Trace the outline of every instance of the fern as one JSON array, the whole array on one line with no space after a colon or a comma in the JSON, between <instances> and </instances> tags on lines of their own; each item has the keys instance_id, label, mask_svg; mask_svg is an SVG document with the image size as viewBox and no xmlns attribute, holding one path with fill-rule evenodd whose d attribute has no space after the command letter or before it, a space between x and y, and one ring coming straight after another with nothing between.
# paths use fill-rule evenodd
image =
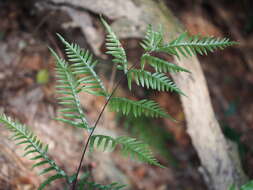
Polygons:
<instances>
[{"instance_id":1,"label":"fern","mask_svg":"<svg viewBox=\"0 0 253 190\"><path fill-rule=\"evenodd\" d=\"M128 86L131 91L132 86L131 88L132 80L134 79L137 85L140 86L145 87L148 89L150 88L155 90L162 91L168 91L175 92L179 94L184 95L184 93L177 87L175 83L168 78L165 74L161 73L153 73L143 70L133 69L127 73L128 82Z\"/></svg>"},{"instance_id":2,"label":"fern","mask_svg":"<svg viewBox=\"0 0 253 190\"><path fill-rule=\"evenodd\" d=\"M163 36L162 29L160 26L160 31L154 31L152 27L152 25L148 25L147 29L146 34L143 41L142 41L140 45L142 46L145 51L149 52L153 51L157 51L163 44Z\"/></svg>"},{"instance_id":3,"label":"fern","mask_svg":"<svg viewBox=\"0 0 253 190\"><path fill-rule=\"evenodd\" d=\"M81 176L79 183L78 184L78 190L82 190L86 189L91 190L119 190L125 187L127 185L120 185L120 184L115 182L108 185L104 185L94 182L93 182L89 180L90 176L90 173L86 172Z\"/></svg>"},{"instance_id":4,"label":"fern","mask_svg":"<svg viewBox=\"0 0 253 190\"><path fill-rule=\"evenodd\" d=\"M125 186L126 185L121 185L117 183L112 183L108 185L103 185L93 182L85 182L85 184L84 182L86 189L91 190L119 190L124 188ZM83 187L82 190L84 189Z\"/></svg>"},{"instance_id":5,"label":"fern","mask_svg":"<svg viewBox=\"0 0 253 190\"><path fill-rule=\"evenodd\" d=\"M69 59L69 61L73 63L70 67L70 68L72 72L78 79L77 83L83 84L82 89L82 91L97 95L101 95L105 96L107 95L106 90L102 82L99 78L94 70L95 65L96 67L97 61L94 61L92 56L89 52L88 50L84 51L77 45L72 43L72 44L68 43L61 35L57 34L60 39L62 42L66 47L66 53Z\"/></svg>"},{"instance_id":6,"label":"fern","mask_svg":"<svg viewBox=\"0 0 253 190\"><path fill-rule=\"evenodd\" d=\"M167 73L168 72L186 72L190 73L190 71L175 64L171 63L159 58L152 56L148 54L144 54L142 57L141 65L143 70L145 66L145 63L147 63L152 66L155 70L157 72Z\"/></svg>"},{"instance_id":7,"label":"fern","mask_svg":"<svg viewBox=\"0 0 253 190\"><path fill-rule=\"evenodd\" d=\"M163 167L154 157L152 153L147 144L143 143L139 141L134 138L124 136L118 137L115 139L109 136L101 135L94 135L91 137L90 144L90 149L92 152L94 148L97 147L103 148L104 151L108 149L110 150L114 150L116 146L116 145L120 145L122 154L125 156L130 156L134 159L138 159L140 161L155 165L161 167Z\"/></svg>"},{"instance_id":8,"label":"fern","mask_svg":"<svg viewBox=\"0 0 253 190\"><path fill-rule=\"evenodd\" d=\"M56 73L58 80L57 80L59 84L55 87L59 90L57 92L62 95L64 95L64 96L57 98L59 99L59 103L67 107L63 109L60 109L61 115L65 118L57 118L57 120L61 121L70 125L81 128L85 128L88 129L88 123L85 118L79 99L78 94L82 89L82 86L80 86L80 83L73 74L70 69L70 66L62 59L51 49L50 49L52 53L55 57L57 62L56 63Z\"/></svg>"},{"instance_id":9,"label":"fern","mask_svg":"<svg viewBox=\"0 0 253 190\"><path fill-rule=\"evenodd\" d=\"M124 49L117 37L111 28L103 18L101 18L101 20L106 29L108 33L106 40L106 47L108 51L106 53L111 55L115 58L112 60L114 63L118 63L122 64L123 69L126 74L128 68L126 54Z\"/></svg>"},{"instance_id":10,"label":"fern","mask_svg":"<svg viewBox=\"0 0 253 190\"><path fill-rule=\"evenodd\" d=\"M139 101L130 100L126 98L115 97L111 99L110 104L112 110L116 112L121 112L125 115L129 115L130 113L137 117L143 116L156 118L161 117L162 117L174 120L170 115L165 112L155 101L149 100L144 99Z\"/></svg>"},{"instance_id":11,"label":"fern","mask_svg":"<svg viewBox=\"0 0 253 190\"><path fill-rule=\"evenodd\" d=\"M6 127L8 129L15 134L11 138L15 141L17 141L17 145L21 145L23 144L25 145L24 152L25 150L24 156L27 156L31 154L38 154L29 159L37 161L37 163L33 164L32 168L38 167L44 165L48 165L48 167L42 170L39 175L47 174L48 173L52 171L53 171L57 174L55 174L49 177L40 185L39 190L43 189L52 182L58 179L63 178L68 179L68 177L64 171L58 166L56 164L53 160L51 160L47 154L48 149L48 145L43 145L41 141L31 132L28 130L26 126L14 121L10 118L3 114L1 115L0 116L0 123L3 123Z\"/></svg>"},{"instance_id":12,"label":"fern","mask_svg":"<svg viewBox=\"0 0 253 190\"><path fill-rule=\"evenodd\" d=\"M130 137L121 136L116 138L103 135L92 135L108 103L110 104L113 111L120 112L127 116L133 115L137 117L143 116L155 118L161 117L174 119L167 113L154 101L145 99L136 101L125 98L113 97L114 93L119 85L121 81L120 79L110 95L94 69L97 63L93 58L89 51L81 49L78 45L68 42L61 36L57 34L63 44L64 44L67 61L61 58L51 49L50 50L56 59L57 92L60 94L59 101L64 107L60 111L60 117L56 119L75 127L82 128L89 132L89 136L82 154L77 173L70 177L51 160L47 154L48 146L43 144L33 133L28 130L26 126L12 120L8 117L4 115L0 115L0 123L2 123L10 130L14 133L13 138L19 144L26 144L24 157L33 153L38 154L30 159L38 161L32 167L48 165L48 167L41 171L40 174L46 174L50 172L54 172L54 174L47 178L41 185L39 190L43 189L52 182L58 179L64 178L68 184L73 184L73 190L78 185L90 190L118 190L124 187L116 183L108 185L101 185L86 179L80 183L77 182L79 173L86 150L89 145L91 151L96 147L104 148L103 150L114 149L119 147L123 155L131 157L138 160L161 167L163 167L155 158L152 153L147 144ZM157 32L149 25L144 39L141 44L145 51L141 58L140 69L133 69L136 64L132 67L128 68L127 57L125 51L116 35L103 18L101 20L107 31L106 45L107 51L106 53L113 56L113 63L118 64L118 68L123 70L128 82L128 86L131 91L133 79L137 85L159 91L169 91L184 95L184 94L176 85L173 81L169 79L165 73L170 72L190 72L186 69L175 65L153 55L157 52L165 53L178 56L182 55L186 57L198 54L206 54L215 50L222 49L236 43L225 39L218 39L210 37L189 36L186 32L182 34L170 43L164 43L162 28ZM80 102L79 95L82 91L94 95L106 97L106 101L96 121L94 126L90 129ZM155 74L145 70L145 64L148 64L155 69Z\"/></svg>"},{"instance_id":13,"label":"fern","mask_svg":"<svg viewBox=\"0 0 253 190\"><path fill-rule=\"evenodd\" d=\"M155 50L159 52L163 52L180 57L179 53L186 57L191 56L198 54L203 55L203 54L207 55L209 53L207 52L212 52L219 49L222 50L225 48L236 44L236 43L226 38L220 39L221 38L207 37L200 37L197 35L193 36L189 36L188 33L182 33L179 37L174 40L173 41L158 48L158 49Z\"/></svg>"}]
</instances>

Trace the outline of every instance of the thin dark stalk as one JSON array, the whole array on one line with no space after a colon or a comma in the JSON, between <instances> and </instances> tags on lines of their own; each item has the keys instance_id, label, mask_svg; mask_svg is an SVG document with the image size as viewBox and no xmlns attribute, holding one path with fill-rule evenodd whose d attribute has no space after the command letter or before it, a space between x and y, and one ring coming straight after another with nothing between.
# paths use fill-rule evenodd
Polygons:
<instances>
[{"instance_id":1,"label":"thin dark stalk","mask_svg":"<svg viewBox=\"0 0 253 190\"><path fill-rule=\"evenodd\" d=\"M125 75L124 74L116 84L113 89L110 95L107 99L97 119L93 128L92 129L92 130L89 135L87 140L83 151L82 154L79 164L76 174L76 175L75 179L73 183L72 190L76 190L76 187L78 179L78 175L79 175L82 164L85 154L87 150L90 139L94 132L97 126L97 125L101 118L103 113L104 113L104 111L110 100L119 86L121 82L122 82L125 77ZM133 68L137 66L137 63L135 63L135 64L131 66L127 72L127 73Z\"/></svg>"}]
</instances>

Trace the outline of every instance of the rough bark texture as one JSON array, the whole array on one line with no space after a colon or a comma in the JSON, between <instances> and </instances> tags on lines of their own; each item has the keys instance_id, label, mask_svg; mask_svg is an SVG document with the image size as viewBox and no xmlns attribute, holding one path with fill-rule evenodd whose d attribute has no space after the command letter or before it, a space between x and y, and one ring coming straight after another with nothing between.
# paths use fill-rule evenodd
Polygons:
<instances>
[{"instance_id":1,"label":"rough bark texture","mask_svg":"<svg viewBox=\"0 0 253 190\"><path fill-rule=\"evenodd\" d=\"M236 148L231 146L225 138L215 117L212 107L206 83L199 61L196 57L189 59L184 59L176 60L177 64L189 69L192 73L188 75L186 73L173 75L173 78L177 84L184 92L189 97L181 97L184 110L186 116L188 132L196 149L202 164L201 170L209 187L216 190L225 190L233 183L239 186L247 179L241 167ZM113 26L116 31L122 38L129 37L141 37L148 22L154 25L162 24L165 32L168 36L168 40L172 38L184 29L164 5L148 0L112 0L108 1L104 0L52 0L55 4L68 5L73 7L68 10L72 16L71 12L77 10L71 9L74 7L83 8L83 10L88 10L96 14L102 14L114 21ZM80 20L73 16L74 22L81 25ZM89 35L84 26L83 28L85 35ZM94 49L98 51L97 46L93 46ZM84 13L81 12L77 15L79 16Z\"/></svg>"}]
</instances>

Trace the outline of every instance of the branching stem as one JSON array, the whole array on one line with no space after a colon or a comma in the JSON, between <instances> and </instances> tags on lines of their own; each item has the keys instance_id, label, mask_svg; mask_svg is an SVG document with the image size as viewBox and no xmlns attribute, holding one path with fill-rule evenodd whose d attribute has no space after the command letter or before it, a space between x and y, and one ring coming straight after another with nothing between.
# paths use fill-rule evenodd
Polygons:
<instances>
[{"instance_id":1,"label":"branching stem","mask_svg":"<svg viewBox=\"0 0 253 190\"><path fill-rule=\"evenodd\" d=\"M81 158L79 164L76 174L76 176L72 186L72 190L76 190L77 180L78 182L78 176L80 172L84 157L87 150L90 139L94 132L97 126L97 125L101 118L104 112L104 111L108 104L110 100L116 91L120 84L123 80L124 78L124 74L116 84L113 89L110 95L111 96L108 96L106 101L102 108L100 113L99 114L94 126L91 131L86 142L84 146L84 150L83 150ZM137 66L137 63L136 63L130 67L127 72L129 72L129 71Z\"/></svg>"}]
</instances>

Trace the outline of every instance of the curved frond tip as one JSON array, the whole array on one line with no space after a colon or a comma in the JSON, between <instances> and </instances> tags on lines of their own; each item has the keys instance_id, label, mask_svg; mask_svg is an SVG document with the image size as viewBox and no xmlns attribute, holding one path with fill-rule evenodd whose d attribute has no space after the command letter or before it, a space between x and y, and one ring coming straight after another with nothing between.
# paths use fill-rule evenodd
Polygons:
<instances>
[{"instance_id":1,"label":"curved frond tip","mask_svg":"<svg viewBox=\"0 0 253 190\"><path fill-rule=\"evenodd\" d=\"M107 37L106 38L106 47L108 51L106 53L111 55L115 58L112 60L114 63L118 63L122 64L125 74L127 71L128 67L127 63L127 59L125 51L122 45L119 40L115 34L112 29L106 21L101 17L101 21L105 27L105 28L108 33Z\"/></svg>"},{"instance_id":2,"label":"curved frond tip","mask_svg":"<svg viewBox=\"0 0 253 190\"><path fill-rule=\"evenodd\" d=\"M180 57L179 53L185 57L192 56L198 54L203 55L203 54L207 55L209 53L207 52L212 52L219 49L222 50L227 47L237 44L236 42L231 41L227 38L204 37L202 37L198 36L200 35L189 36L187 32L180 34L176 39L169 43L164 45L158 49L156 50L159 52L163 52Z\"/></svg>"}]
</instances>

